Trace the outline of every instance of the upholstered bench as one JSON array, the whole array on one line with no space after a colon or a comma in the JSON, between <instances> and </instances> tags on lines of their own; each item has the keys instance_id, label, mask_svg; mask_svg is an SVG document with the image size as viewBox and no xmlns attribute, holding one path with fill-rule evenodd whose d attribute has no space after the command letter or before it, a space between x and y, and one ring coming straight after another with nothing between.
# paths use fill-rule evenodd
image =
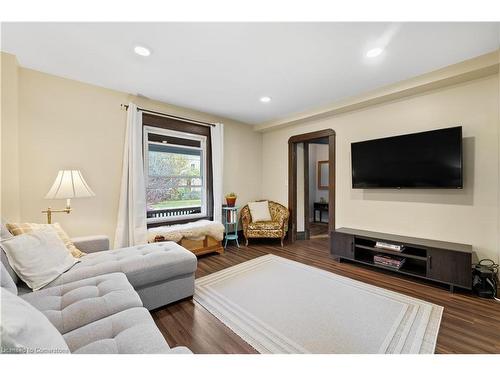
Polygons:
<instances>
[{"instance_id":1,"label":"upholstered bench","mask_svg":"<svg viewBox=\"0 0 500 375\"><path fill-rule=\"evenodd\" d=\"M196 255L201 255L211 253L217 253L221 254L225 251L222 245L222 241L224 234L224 226L218 222L206 220L200 220L183 224L179 224L155 227L148 229L148 243L154 243L168 241L174 241L191 252Z\"/></svg>"}]
</instances>

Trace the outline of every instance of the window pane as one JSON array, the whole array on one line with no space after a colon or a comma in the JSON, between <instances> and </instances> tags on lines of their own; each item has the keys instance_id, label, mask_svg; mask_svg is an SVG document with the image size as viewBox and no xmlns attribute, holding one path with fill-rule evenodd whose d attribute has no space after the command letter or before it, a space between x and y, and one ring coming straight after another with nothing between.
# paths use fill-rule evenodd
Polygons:
<instances>
[{"instance_id":1,"label":"window pane","mask_svg":"<svg viewBox=\"0 0 500 375\"><path fill-rule=\"evenodd\" d=\"M191 207L202 207L203 189L202 151L197 149L177 147L159 144L150 144L148 152L148 178L146 191L148 210L160 210Z\"/></svg>"}]
</instances>

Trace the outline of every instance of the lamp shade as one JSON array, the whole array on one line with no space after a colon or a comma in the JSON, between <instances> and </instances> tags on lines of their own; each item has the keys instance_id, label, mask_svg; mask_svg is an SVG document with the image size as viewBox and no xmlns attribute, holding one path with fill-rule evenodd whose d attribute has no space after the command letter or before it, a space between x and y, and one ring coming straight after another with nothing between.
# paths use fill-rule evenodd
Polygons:
<instances>
[{"instance_id":1,"label":"lamp shade","mask_svg":"<svg viewBox=\"0 0 500 375\"><path fill-rule=\"evenodd\" d=\"M79 198L95 196L94 192L90 188L84 179L80 171L78 170L60 170L51 188L45 197L45 199L62 199Z\"/></svg>"}]
</instances>

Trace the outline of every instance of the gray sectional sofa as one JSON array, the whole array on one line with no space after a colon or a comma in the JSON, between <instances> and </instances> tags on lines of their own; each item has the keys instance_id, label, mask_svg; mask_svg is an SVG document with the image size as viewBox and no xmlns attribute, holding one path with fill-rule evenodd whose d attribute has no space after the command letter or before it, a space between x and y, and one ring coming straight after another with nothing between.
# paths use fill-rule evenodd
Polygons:
<instances>
[{"instance_id":1,"label":"gray sectional sofa","mask_svg":"<svg viewBox=\"0 0 500 375\"><path fill-rule=\"evenodd\" d=\"M88 254L70 269L41 290L31 292L18 278L10 266L5 255L1 250L2 262L1 275L2 287L17 295L43 313L64 339L71 353L191 353L186 347L170 348L155 324L148 310L194 295L194 275L197 264L196 258L192 253L173 242L159 243L113 250L109 250L109 241L104 235L74 239L75 245Z\"/></svg>"}]
</instances>

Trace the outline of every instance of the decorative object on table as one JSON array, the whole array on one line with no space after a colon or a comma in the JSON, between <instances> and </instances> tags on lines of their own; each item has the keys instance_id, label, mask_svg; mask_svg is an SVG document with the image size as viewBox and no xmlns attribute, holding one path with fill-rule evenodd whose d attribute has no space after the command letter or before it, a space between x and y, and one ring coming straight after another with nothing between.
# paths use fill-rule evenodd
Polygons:
<instances>
[{"instance_id":1,"label":"decorative object on table","mask_svg":"<svg viewBox=\"0 0 500 375\"><path fill-rule=\"evenodd\" d=\"M283 241L288 229L289 210L284 206L276 202L270 201L263 201L268 203L268 208L271 221L258 221L254 220L249 205L244 206L241 211L241 219L243 228L243 232L246 242L247 247L249 238L280 238L281 242L281 246L283 246Z\"/></svg>"},{"instance_id":2,"label":"decorative object on table","mask_svg":"<svg viewBox=\"0 0 500 375\"><path fill-rule=\"evenodd\" d=\"M49 207L49 208L41 213L47 213L47 223L51 225L52 217L52 213L59 212L64 212L68 214L71 212L70 198L82 198L95 196L95 194L86 182L79 170L60 170L51 188L45 197L45 199L66 199L66 207L63 209L54 210Z\"/></svg>"},{"instance_id":3,"label":"decorative object on table","mask_svg":"<svg viewBox=\"0 0 500 375\"><path fill-rule=\"evenodd\" d=\"M225 196L226 202L228 207L234 207L236 202L237 196L233 191Z\"/></svg>"},{"instance_id":4,"label":"decorative object on table","mask_svg":"<svg viewBox=\"0 0 500 375\"><path fill-rule=\"evenodd\" d=\"M329 161L327 160L325 161L318 161L317 172L318 177L317 178L317 184L318 190L328 190L329 188Z\"/></svg>"},{"instance_id":5,"label":"decorative object on table","mask_svg":"<svg viewBox=\"0 0 500 375\"><path fill-rule=\"evenodd\" d=\"M238 234L238 207L234 206L234 207L227 206L222 208L224 212L223 219L224 217L225 235L225 240L224 247L226 247L228 240L232 240L236 241L237 246L239 247Z\"/></svg>"},{"instance_id":6,"label":"decorative object on table","mask_svg":"<svg viewBox=\"0 0 500 375\"><path fill-rule=\"evenodd\" d=\"M221 254L225 251L222 246L222 242L224 235L224 225L218 222L206 220L201 220L194 222L166 226L154 227L148 229L148 243L170 241L176 242L186 249L197 255L201 255L216 252Z\"/></svg>"},{"instance_id":7,"label":"decorative object on table","mask_svg":"<svg viewBox=\"0 0 500 375\"><path fill-rule=\"evenodd\" d=\"M320 197L320 201L319 199L320 203L324 203L322 204L327 203L326 199L324 197Z\"/></svg>"}]
</instances>

